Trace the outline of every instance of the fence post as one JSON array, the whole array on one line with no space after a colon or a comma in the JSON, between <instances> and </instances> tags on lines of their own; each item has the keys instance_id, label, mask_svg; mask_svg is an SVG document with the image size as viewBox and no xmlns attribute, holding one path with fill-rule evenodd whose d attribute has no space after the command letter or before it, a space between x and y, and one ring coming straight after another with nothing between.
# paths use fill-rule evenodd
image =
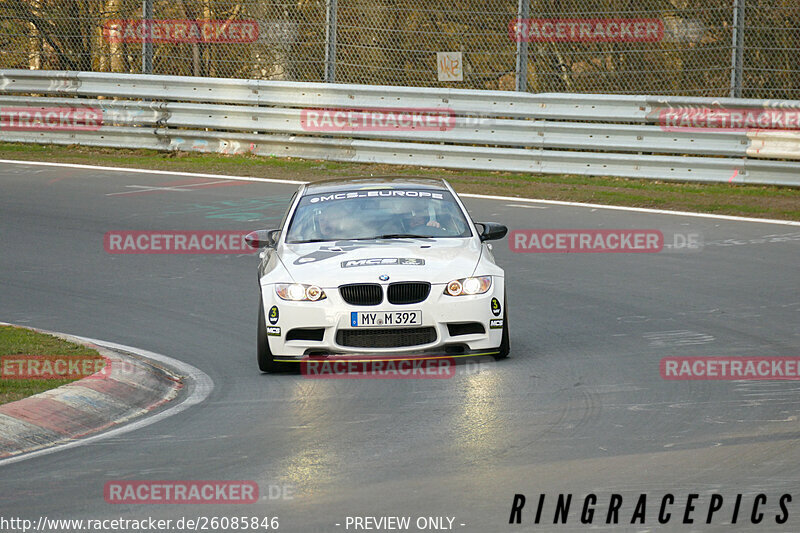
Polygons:
<instances>
[{"instance_id":1,"label":"fence post","mask_svg":"<svg viewBox=\"0 0 800 533\"><path fill-rule=\"evenodd\" d=\"M326 21L325 44L325 62L324 81L332 84L335 80L336 46L336 28L337 0L326 0Z\"/></svg>"},{"instance_id":2,"label":"fence post","mask_svg":"<svg viewBox=\"0 0 800 533\"><path fill-rule=\"evenodd\" d=\"M153 45L151 36L153 15L153 0L143 0L142 11L143 24L146 31L142 46L142 73L147 74L152 74L153 66Z\"/></svg>"},{"instance_id":3,"label":"fence post","mask_svg":"<svg viewBox=\"0 0 800 533\"><path fill-rule=\"evenodd\" d=\"M516 91L523 92L527 92L527 78L528 56L528 43L521 39L517 40L516 63ZM518 19L525 19L529 18L529 5L530 0L518 0Z\"/></svg>"},{"instance_id":4,"label":"fence post","mask_svg":"<svg viewBox=\"0 0 800 533\"><path fill-rule=\"evenodd\" d=\"M744 50L745 1L746 0L733 0L732 52L731 84L730 97L742 98L743 72Z\"/></svg>"}]
</instances>

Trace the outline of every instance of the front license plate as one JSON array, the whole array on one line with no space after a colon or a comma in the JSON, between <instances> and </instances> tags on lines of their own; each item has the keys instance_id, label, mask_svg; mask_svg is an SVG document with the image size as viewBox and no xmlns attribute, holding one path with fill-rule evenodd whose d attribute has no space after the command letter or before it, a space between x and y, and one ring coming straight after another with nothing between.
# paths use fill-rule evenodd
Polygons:
<instances>
[{"instance_id":1,"label":"front license plate","mask_svg":"<svg viewBox=\"0 0 800 533\"><path fill-rule=\"evenodd\" d=\"M421 325L421 311L416 310L414 311L380 311L358 312L351 312L351 327L383 327L414 326Z\"/></svg>"}]
</instances>

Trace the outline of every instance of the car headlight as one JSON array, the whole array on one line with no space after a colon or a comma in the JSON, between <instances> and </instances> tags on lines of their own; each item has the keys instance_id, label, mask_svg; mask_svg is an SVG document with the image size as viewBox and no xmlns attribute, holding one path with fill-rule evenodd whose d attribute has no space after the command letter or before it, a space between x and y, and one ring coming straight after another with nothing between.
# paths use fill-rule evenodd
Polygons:
<instances>
[{"instance_id":1,"label":"car headlight","mask_svg":"<svg viewBox=\"0 0 800 533\"><path fill-rule=\"evenodd\" d=\"M324 291L316 285L310 285L294 283L295 284L284 284L280 283L275 285L275 292L282 300L297 301L318 301L326 298Z\"/></svg>"},{"instance_id":2,"label":"car headlight","mask_svg":"<svg viewBox=\"0 0 800 533\"><path fill-rule=\"evenodd\" d=\"M471 277L453 280L447 283L445 289L444 293L451 296L472 295L486 293L492 286L492 276L481 276L479 277Z\"/></svg>"}]
</instances>

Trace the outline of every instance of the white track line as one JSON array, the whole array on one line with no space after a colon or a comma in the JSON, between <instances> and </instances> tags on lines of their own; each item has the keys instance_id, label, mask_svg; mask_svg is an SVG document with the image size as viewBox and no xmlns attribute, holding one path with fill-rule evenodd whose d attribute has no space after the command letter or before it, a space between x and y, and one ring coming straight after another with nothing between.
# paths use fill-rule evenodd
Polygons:
<instances>
[{"instance_id":1,"label":"white track line","mask_svg":"<svg viewBox=\"0 0 800 533\"><path fill-rule=\"evenodd\" d=\"M71 441L51 447L0 460L0 467L10 464L76 447L85 445L121 435L155 423L174 415L202 402L207 398L214 387L213 380L205 373L191 365L164 355L116 343L83 337L74 336L81 340L112 349L133 353L144 358L159 362L173 369L179 374L192 380L193 389L188 396L178 403L167 408L155 414L96 435Z\"/></svg>"},{"instance_id":2,"label":"white track line","mask_svg":"<svg viewBox=\"0 0 800 533\"><path fill-rule=\"evenodd\" d=\"M549 200L472 194L466 193L459 193L459 197L465 197L494 200L507 201L539 203L554 205L625 211L637 212L651 214L658 214L704 218L742 222L750 222L796 226L800 226L800 221L793 221L770 219L765 219L713 214L663 210L659 209L618 206Z\"/></svg>"},{"instance_id":3,"label":"white track line","mask_svg":"<svg viewBox=\"0 0 800 533\"><path fill-rule=\"evenodd\" d=\"M508 202L531 203L599 209L625 211L642 213L726 220L730 221L772 224L794 226L800 226L800 221L794 221L754 218L725 215L687 212L645 208L605 205L563 201L462 193L458 195L464 197ZM290 180L198 173L171 171L99 166L49 162L12 160L0 159L0 163L40 166L60 167L93 170L135 173L160 174L173 176L198 177L268 183L294 184L299 185L308 182Z\"/></svg>"},{"instance_id":4,"label":"white track line","mask_svg":"<svg viewBox=\"0 0 800 533\"><path fill-rule=\"evenodd\" d=\"M277 179L235 176L215 174L172 171L132 168L99 166L50 162L11 160L0 159L1 163L56 167L61 167L81 169L111 171L133 173L160 174L173 176L196 177L244 181L274 183L293 184L300 185L308 182Z\"/></svg>"}]
</instances>

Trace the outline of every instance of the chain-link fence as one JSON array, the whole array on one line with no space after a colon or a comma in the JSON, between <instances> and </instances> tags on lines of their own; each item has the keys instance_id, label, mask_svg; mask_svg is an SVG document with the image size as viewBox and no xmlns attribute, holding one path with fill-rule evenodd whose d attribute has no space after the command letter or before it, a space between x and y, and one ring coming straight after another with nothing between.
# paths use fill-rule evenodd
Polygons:
<instances>
[{"instance_id":1,"label":"chain-link fence","mask_svg":"<svg viewBox=\"0 0 800 533\"><path fill-rule=\"evenodd\" d=\"M650 94L800 99L800 2L793 0L479 0L0 0L0 68L58 69L351 83L558 92Z\"/></svg>"}]
</instances>

